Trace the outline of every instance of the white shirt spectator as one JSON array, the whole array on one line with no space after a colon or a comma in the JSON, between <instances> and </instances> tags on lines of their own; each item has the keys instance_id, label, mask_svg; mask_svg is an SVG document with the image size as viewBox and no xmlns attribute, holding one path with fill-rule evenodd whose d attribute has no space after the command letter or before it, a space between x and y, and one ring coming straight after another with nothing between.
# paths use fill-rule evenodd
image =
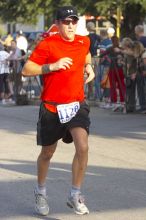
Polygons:
<instances>
[{"instance_id":1,"label":"white shirt spectator","mask_svg":"<svg viewBox=\"0 0 146 220\"><path fill-rule=\"evenodd\" d=\"M17 46L20 50L24 50L26 54L28 46L28 42L25 36L21 35L16 38Z\"/></svg>"},{"instance_id":2,"label":"white shirt spectator","mask_svg":"<svg viewBox=\"0 0 146 220\"><path fill-rule=\"evenodd\" d=\"M0 51L0 74L9 73L9 64L7 60L7 58L11 55L9 53L3 50L4 51Z\"/></svg>"}]
</instances>

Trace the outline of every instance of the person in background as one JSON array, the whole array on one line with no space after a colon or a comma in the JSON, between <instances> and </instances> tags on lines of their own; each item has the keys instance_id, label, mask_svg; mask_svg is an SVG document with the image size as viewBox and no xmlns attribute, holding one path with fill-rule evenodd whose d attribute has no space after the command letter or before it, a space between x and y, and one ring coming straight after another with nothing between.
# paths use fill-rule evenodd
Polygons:
<instances>
[{"instance_id":1,"label":"person in background","mask_svg":"<svg viewBox=\"0 0 146 220\"><path fill-rule=\"evenodd\" d=\"M123 68L125 77L126 89L126 97L125 101L126 107L126 112L129 113L135 112L136 108L136 100L135 96L136 86L136 79L135 81L137 68L137 63L136 59L133 54L134 43L131 38L126 37L122 39L121 44L121 50L119 50L123 53L124 57Z\"/></svg>"},{"instance_id":2,"label":"person in background","mask_svg":"<svg viewBox=\"0 0 146 220\"><path fill-rule=\"evenodd\" d=\"M27 55L30 56L33 51L40 41L44 38L48 36L50 36L46 34L46 36L43 32L43 34L38 33L35 38L33 37L29 38L29 42L28 51ZM40 75L35 77L38 77L36 78L38 83L39 83L40 88L42 91L43 85L42 75Z\"/></svg>"},{"instance_id":3,"label":"person in background","mask_svg":"<svg viewBox=\"0 0 146 220\"><path fill-rule=\"evenodd\" d=\"M58 140L62 138L63 142L68 143L74 142L75 149L75 153L72 164L72 184L67 201L67 205L75 211L75 213L81 215L90 213L84 202L81 192L81 188L86 170L88 158L88 138L90 121L89 116L89 109L88 105L85 101L84 87L84 83L87 83L93 80L94 74L91 63L91 56L89 51L90 43L88 36L80 36L75 34L79 17L76 9L72 6L64 6L59 8L58 9L56 15L56 24L58 27L59 33L45 38L37 45L25 65L22 71L23 76L30 76L43 75L43 89L41 97L42 102L40 106L40 111L37 126L37 144L42 146L40 154L37 161L38 174L37 185L34 191L35 195L35 207L37 212L42 215L48 215L49 211L46 194L46 179L48 172L50 161L57 147ZM86 81L84 81L84 71L87 75Z\"/></svg>"},{"instance_id":4,"label":"person in background","mask_svg":"<svg viewBox=\"0 0 146 220\"><path fill-rule=\"evenodd\" d=\"M104 89L101 88L101 82L102 80L105 76L109 70L110 63L111 61L108 56L109 55L103 56L101 55L104 54L108 48L112 46L112 42L108 35L107 29L106 31L105 29L100 31L100 35L101 41L99 45L99 55L98 53L99 60L98 67L97 71L98 73L95 78L95 91L96 95L99 100L104 102L102 107L102 105L99 107L110 108L110 89L108 88L107 87L105 92Z\"/></svg>"},{"instance_id":5,"label":"person in background","mask_svg":"<svg viewBox=\"0 0 146 220\"><path fill-rule=\"evenodd\" d=\"M25 51L23 52L27 53L28 46L28 42L26 37L24 35L22 30L21 30L17 32L16 41L17 45L17 49L18 47L19 49Z\"/></svg>"},{"instance_id":6,"label":"person in background","mask_svg":"<svg viewBox=\"0 0 146 220\"><path fill-rule=\"evenodd\" d=\"M146 51L142 43L138 41L135 41L134 44L133 51L132 49L133 54L136 59L137 63L136 79L137 91L139 103L140 109L136 109L141 113L146 113L146 95L145 91L146 85Z\"/></svg>"},{"instance_id":7,"label":"person in background","mask_svg":"<svg viewBox=\"0 0 146 220\"><path fill-rule=\"evenodd\" d=\"M21 62L21 58L23 59L22 51L17 47L17 42L14 40L11 41L11 45L10 56L9 55L8 59L10 62L10 64L11 72L9 77L10 81L9 83L11 94L13 94L12 97L13 98L19 94L21 90L22 86L22 78L21 73L22 67Z\"/></svg>"},{"instance_id":8,"label":"person in background","mask_svg":"<svg viewBox=\"0 0 146 220\"><path fill-rule=\"evenodd\" d=\"M13 39L13 37L10 32L8 32L6 37L5 40L0 39L0 43L7 47L8 52L9 51L11 46L11 42Z\"/></svg>"},{"instance_id":9,"label":"person in background","mask_svg":"<svg viewBox=\"0 0 146 220\"><path fill-rule=\"evenodd\" d=\"M97 74L97 68L98 64L97 59L97 51L100 41L100 36L96 34L96 28L94 23L92 22L88 22L86 26L87 26L87 29L89 33L89 36L88 34L90 41L90 51L92 59L92 63L94 70L96 76ZM87 98L90 99L94 99L94 98L96 99L94 92L94 81L90 81L92 82L88 83L88 93Z\"/></svg>"},{"instance_id":10,"label":"person in background","mask_svg":"<svg viewBox=\"0 0 146 220\"><path fill-rule=\"evenodd\" d=\"M126 87L125 86L125 79L123 69L123 55L120 50L119 39L117 36L113 36L112 38L111 36L112 43L112 47L109 47L106 51L106 52L104 53L108 55L110 60L111 60L109 70L108 76L109 74L110 88L110 95L111 103L113 107L114 112L115 111L119 109L120 106L122 110L124 108L125 98ZM119 95L119 101L118 98L118 93Z\"/></svg>"},{"instance_id":11,"label":"person in background","mask_svg":"<svg viewBox=\"0 0 146 220\"><path fill-rule=\"evenodd\" d=\"M135 34L137 39L141 44L142 42L142 44L146 50L146 37L144 33L144 26L142 25L138 25L136 26L135 27ZM142 74L143 79L144 83L144 87L145 95L146 97L146 74Z\"/></svg>"},{"instance_id":12,"label":"person in background","mask_svg":"<svg viewBox=\"0 0 146 220\"><path fill-rule=\"evenodd\" d=\"M146 96L146 52L145 50L142 56L143 64L142 73L144 77L144 86L145 98ZM146 114L146 110L145 112L142 113Z\"/></svg>"},{"instance_id":13,"label":"person in background","mask_svg":"<svg viewBox=\"0 0 146 220\"><path fill-rule=\"evenodd\" d=\"M129 38L124 38L121 44L123 48L122 52L125 56L126 60L126 103L127 112L134 112L136 111L141 113L145 113L146 111L146 99L145 86L146 66L146 52L144 46L138 41L133 41ZM140 110L136 108L137 102L137 101L139 101ZM138 100L135 99L138 98Z\"/></svg>"},{"instance_id":14,"label":"person in background","mask_svg":"<svg viewBox=\"0 0 146 220\"><path fill-rule=\"evenodd\" d=\"M5 50L4 46L1 46L0 49L0 103L3 104L10 103L12 100L9 98L11 94L10 93L9 84L8 80L9 82L8 76L10 72L9 66L9 62L7 60L9 56L9 53L5 51Z\"/></svg>"},{"instance_id":15,"label":"person in background","mask_svg":"<svg viewBox=\"0 0 146 220\"><path fill-rule=\"evenodd\" d=\"M136 39L142 43L145 49L146 47L146 36L144 34L144 29L143 25L139 25L135 26L135 31Z\"/></svg>"}]
</instances>

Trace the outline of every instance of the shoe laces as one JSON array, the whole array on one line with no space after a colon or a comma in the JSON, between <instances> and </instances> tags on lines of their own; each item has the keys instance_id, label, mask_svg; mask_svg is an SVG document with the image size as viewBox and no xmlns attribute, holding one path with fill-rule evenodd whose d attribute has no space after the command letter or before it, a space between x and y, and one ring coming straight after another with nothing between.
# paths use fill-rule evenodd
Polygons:
<instances>
[{"instance_id":1,"label":"shoe laces","mask_svg":"<svg viewBox=\"0 0 146 220\"><path fill-rule=\"evenodd\" d=\"M46 197L44 195L40 194L36 194L36 203L42 206L45 206L47 201L46 202Z\"/></svg>"},{"instance_id":2,"label":"shoe laces","mask_svg":"<svg viewBox=\"0 0 146 220\"><path fill-rule=\"evenodd\" d=\"M75 200L76 198L79 203L84 203L85 201L85 199L83 195L79 194L78 194L76 195L75 196Z\"/></svg>"}]
</instances>

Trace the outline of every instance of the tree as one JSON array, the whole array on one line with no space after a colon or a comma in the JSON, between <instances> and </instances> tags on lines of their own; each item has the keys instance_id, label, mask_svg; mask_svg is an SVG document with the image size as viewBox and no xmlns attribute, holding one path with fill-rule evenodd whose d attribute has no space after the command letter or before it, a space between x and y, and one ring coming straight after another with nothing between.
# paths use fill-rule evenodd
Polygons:
<instances>
[{"instance_id":1,"label":"tree","mask_svg":"<svg viewBox=\"0 0 146 220\"><path fill-rule=\"evenodd\" d=\"M121 32L122 36L128 36L133 38L135 36L134 31L134 27L138 24L143 24L144 21L146 16L146 10L142 5L138 3L139 4L135 4L133 5L131 4L127 4L124 11L123 12L124 19L122 24L121 25Z\"/></svg>"},{"instance_id":2,"label":"tree","mask_svg":"<svg viewBox=\"0 0 146 220\"><path fill-rule=\"evenodd\" d=\"M56 10L57 7L65 5L71 5L71 4L76 6L81 16L85 13L90 13L91 15L91 11L95 16L97 13L97 11L95 7L95 2L96 4L97 0L87 0L89 1L83 0L78 1L76 0L44 0L46 1L40 0L30 0L32 1L26 0L1 0L0 3L0 15L1 19L5 22L10 22L17 23L15 22L31 23L35 24L37 20L37 16L40 14L44 14L45 18L45 23L49 26L52 22L54 18L54 14Z\"/></svg>"},{"instance_id":3,"label":"tree","mask_svg":"<svg viewBox=\"0 0 146 220\"><path fill-rule=\"evenodd\" d=\"M37 15L42 12L43 12L41 8L39 8L39 6L40 0L30 0L32 1L26 0L1 0L0 3L0 9L1 13L0 15L3 21L12 22L20 22L35 23L37 19Z\"/></svg>"},{"instance_id":4,"label":"tree","mask_svg":"<svg viewBox=\"0 0 146 220\"><path fill-rule=\"evenodd\" d=\"M57 7L65 5L69 5L71 4L76 6L78 10L80 15L86 14L95 15L93 16L103 15L113 23L116 29L116 18L112 15L115 15L117 7L120 7L120 9L124 18L121 24L122 34L124 36L130 36L133 31L133 27L137 24L143 22L145 17L146 11L146 0L122 0L124 1L118 0L78 0L37 0L0 0L0 16L3 21L8 22L12 22L35 23L39 14L44 14L47 27L53 22L55 12Z\"/></svg>"},{"instance_id":5,"label":"tree","mask_svg":"<svg viewBox=\"0 0 146 220\"><path fill-rule=\"evenodd\" d=\"M124 1L117 0L113 1L113 0L104 1L106 0L102 0L96 3L96 7L99 11L100 9L101 14L106 15L107 19L111 20L116 29L117 19L113 16L117 13L116 12L117 7L119 7L121 11L123 16L123 20L121 20L121 32L122 36L128 36L133 37L134 33L134 29L135 25L140 24L142 24L146 16L146 0L122 0Z\"/></svg>"}]
</instances>

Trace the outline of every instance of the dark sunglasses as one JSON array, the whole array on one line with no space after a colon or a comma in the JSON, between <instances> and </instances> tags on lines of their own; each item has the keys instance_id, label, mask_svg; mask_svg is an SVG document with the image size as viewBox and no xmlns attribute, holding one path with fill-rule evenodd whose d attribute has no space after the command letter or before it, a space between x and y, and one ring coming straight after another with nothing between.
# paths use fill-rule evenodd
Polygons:
<instances>
[{"instance_id":1,"label":"dark sunglasses","mask_svg":"<svg viewBox=\"0 0 146 220\"><path fill-rule=\"evenodd\" d=\"M70 25L70 23L74 25L77 24L78 20L74 20L76 19L72 20L61 20L62 24L66 25Z\"/></svg>"}]
</instances>

